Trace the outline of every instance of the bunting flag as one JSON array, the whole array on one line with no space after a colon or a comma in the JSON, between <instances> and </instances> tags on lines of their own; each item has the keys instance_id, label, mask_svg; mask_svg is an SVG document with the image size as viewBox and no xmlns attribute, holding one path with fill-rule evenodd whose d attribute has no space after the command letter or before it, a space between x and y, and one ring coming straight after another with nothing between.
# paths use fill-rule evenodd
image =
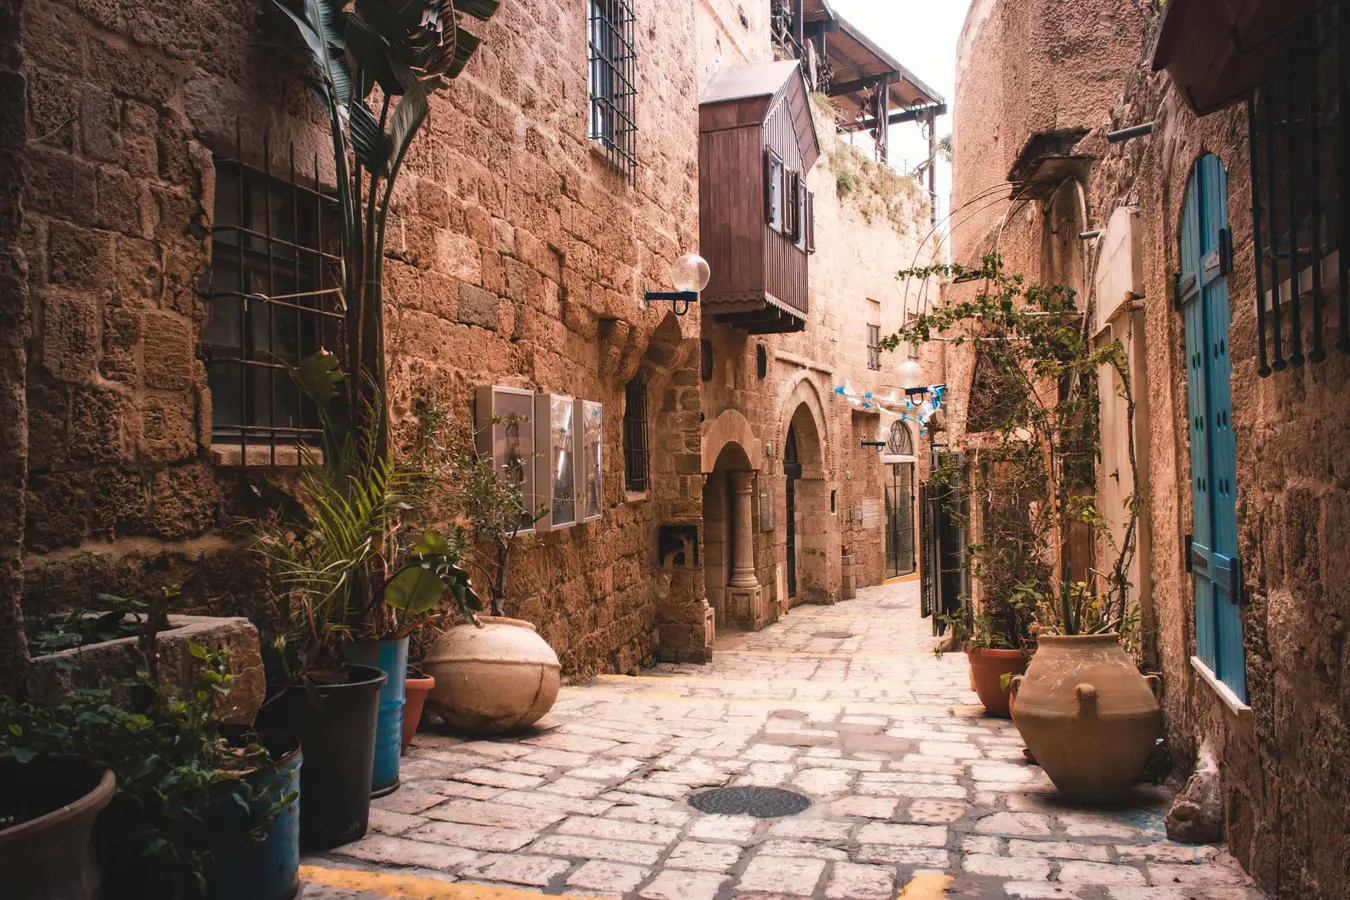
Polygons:
<instances>
[{"instance_id":1,"label":"bunting flag","mask_svg":"<svg viewBox=\"0 0 1350 900\"><path fill-rule=\"evenodd\" d=\"M899 408L899 399L894 391L883 398L878 398L871 392L857 393L847 379L843 385L834 387L835 393L844 398L853 406L866 410L875 410L883 415L883 420L889 417L918 424L920 436L928 433L928 423L945 404L945 397L948 389L945 384L928 386L919 392L925 399L916 404L910 396L905 397L903 412Z\"/></svg>"}]
</instances>

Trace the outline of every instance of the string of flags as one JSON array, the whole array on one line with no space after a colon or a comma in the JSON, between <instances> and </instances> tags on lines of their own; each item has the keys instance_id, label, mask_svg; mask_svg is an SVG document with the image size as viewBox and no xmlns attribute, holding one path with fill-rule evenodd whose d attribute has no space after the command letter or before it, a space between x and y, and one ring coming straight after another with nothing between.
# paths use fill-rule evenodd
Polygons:
<instances>
[{"instance_id":1,"label":"string of flags","mask_svg":"<svg viewBox=\"0 0 1350 900\"><path fill-rule=\"evenodd\" d=\"M934 385L907 390L903 399L894 391L882 398L869 391L858 393L847 379L843 385L834 387L835 393L844 398L852 405L865 410L876 410L886 419L912 422L918 424L920 436L927 434L929 422L945 404L946 384ZM915 397L923 398L916 403Z\"/></svg>"}]
</instances>

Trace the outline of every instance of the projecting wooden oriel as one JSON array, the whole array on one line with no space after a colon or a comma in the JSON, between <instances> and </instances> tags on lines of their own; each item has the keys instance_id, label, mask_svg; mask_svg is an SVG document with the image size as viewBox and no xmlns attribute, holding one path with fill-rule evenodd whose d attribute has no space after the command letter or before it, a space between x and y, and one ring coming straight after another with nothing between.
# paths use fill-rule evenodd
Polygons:
<instances>
[{"instance_id":1,"label":"projecting wooden oriel","mask_svg":"<svg viewBox=\"0 0 1350 900\"><path fill-rule=\"evenodd\" d=\"M822 152L810 111L808 89L798 61L785 61L725 68L713 77L700 102L700 252L710 263L713 278L702 295L703 315L755 334L804 331L808 310L808 259L814 251L814 199L806 187L806 176Z\"/></svg>"}]
</instances>

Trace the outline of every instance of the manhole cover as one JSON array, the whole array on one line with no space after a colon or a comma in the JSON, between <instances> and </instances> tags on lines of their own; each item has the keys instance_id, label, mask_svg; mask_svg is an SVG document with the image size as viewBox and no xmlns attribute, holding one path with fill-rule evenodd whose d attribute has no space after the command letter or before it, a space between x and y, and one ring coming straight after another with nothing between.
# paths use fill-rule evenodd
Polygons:
<instances>
[{"instance_id":1,"label":"manhole cover","mask_svg":"<svg viewBox=\"0 0 1350 900\"><path fill-rule=\"evenodd\" d=\"M829 639L845 639L850 638L854 635L850 632L844 631L820 631L813 634L814 638Z\"/></svg>"},{"instance_id":2,"label":"manhole cover","mask_svg":"<svg viewBox=\"0 0 1350 900\"><path fill-rule=\"evenodd\" d=\"M811 801L801 794L777 788L746 786L714 789L692 796L688 801L690 805L699 811L712 814L747 815L758 818L776 818L799 814L811 806Z\"/></svg>"}]
</instances>

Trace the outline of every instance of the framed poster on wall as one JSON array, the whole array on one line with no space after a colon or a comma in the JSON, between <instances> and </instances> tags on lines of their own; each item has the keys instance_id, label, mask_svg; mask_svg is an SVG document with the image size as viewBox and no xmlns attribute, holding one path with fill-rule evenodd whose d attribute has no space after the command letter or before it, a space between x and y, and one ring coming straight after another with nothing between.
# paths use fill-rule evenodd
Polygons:
<instances>
[{"instance_id":1,"label":"framed poster on wall","mask_svg":"<svg viewBox=\"0 0 1350 900\"><path fill-rule=\"evenodd\" d=\"M603 518L603 404L593 401L577 401L576 406L577 422L575 428L581 447L581 472L578 520L588 522Z\"/></svg>"},{"instance_id":2,"label":"framed poster on wall","mask_svg":"<svg viewBox=\"0 0 1350 900\"><path fill-rule=\"evenodd\" d=\"M578 444L576 402L572 397L545 393L535 394L535 443L538 448L535 477L541 502L549 507L535 524L535 530L543 532L571 526L578 522Z\"/></svg>"},{"instance_id":3,"label":"framed poster on wall","mask_svg":"<svg viewBox=\"0 0 1350 900\"><path fill-rule=\"evenodd\" d=\"M525 511L521 527L522 532L532 530L533 511L540 505L536 493L536 395L533 391L497 386L480 386L475 393L475 446L482 456L491 458L496 471L520 485Z\"/></svg>"}]
</instances>

